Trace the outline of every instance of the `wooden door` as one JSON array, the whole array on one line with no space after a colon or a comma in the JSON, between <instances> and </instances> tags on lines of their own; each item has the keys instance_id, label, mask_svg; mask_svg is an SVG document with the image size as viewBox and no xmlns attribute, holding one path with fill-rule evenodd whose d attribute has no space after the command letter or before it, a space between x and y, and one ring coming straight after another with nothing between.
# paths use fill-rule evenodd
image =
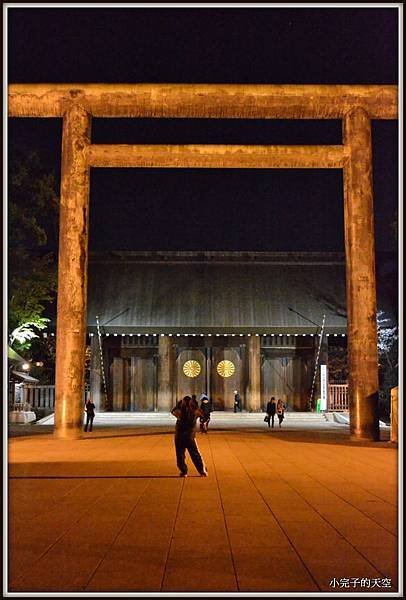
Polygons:
<instances>
[{"instance_id":1,"label":"wooden door","mask_svg":"<svg viewBox=\"0 0 406 600\"><path fill-rule=\"evenodd\" d=\"M176 389L177 391L176 400L179 400L185 396L195 394L198 402L201 394L206 392L206 358L204 352L199 349L193 349L189 350L182 350L179 354L176 360L176 366L177 382Z\"/></svg>"},{"instance_id":2,"label":"wooden door","mask_svg":"<svg viewBox=\"0 0 406 600\"><path fill-rule=\"evenodd\" d=\"M129 410L133 412L144 412L153 411L155 407L156 395L156 366L153 357L143 357L131 356L130 389L130 405Z\"/></svg>"},{"instance_id":3,"label":"wooden door","mask_svg":"<svg viewBox=\"0 0 406 600\"><path fill-rule=\"evenodd\" d=\"M129 410L129 400L130 396L129 381L129 361L121 357L114 357L111 367L112 395L112 407L113 411L125 411Z\"/></svg>"},{"instance_id":4,"label":"wooden door","mask_svg":"<svg viewBox=\"0 0 406 600\"><path fill-rule=\"evenodd\" d=\"M240 357L238 351L232 348L213 348L212 373L211 381L212 389L212 398L214 410L233 410L234 406L234 391L237 389L241 397L242 404L242 408L245 409L245 400L241 385L242 379L242 362Z\"/></svg>"},{"instance_id":5,"label":"wooden door","mask_svg":"<svg viewBox=\"0 0 406 600\"><path fill-rule=\"evenodd\" d=\"M292 410L303 410L306 405L306 396L308 393L308 381L309 377L308 373L307 364L300 356L278 356L280 357L265 358L262 365L262 390L263 408L265 408L268 401L273 395L277 401L280 397L287 406Z\"/></svg>"}]
</instances>

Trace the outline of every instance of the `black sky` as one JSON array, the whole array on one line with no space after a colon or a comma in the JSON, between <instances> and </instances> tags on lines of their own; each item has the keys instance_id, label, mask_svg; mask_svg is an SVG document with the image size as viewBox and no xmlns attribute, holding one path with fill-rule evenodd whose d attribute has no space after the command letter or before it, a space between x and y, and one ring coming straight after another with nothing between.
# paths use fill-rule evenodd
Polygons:
<instances>
[{"instance_id":1,"label":"black sky","mask_svg":"<svg viewBox=\"0 0 406 600\"><path fill-rule=\"evenodd\" d=\"M393 8L270 8L151 8L9 8L8 12L8 82L172 82L380 84L398 83L397 10ZM177 250L343 250L342 172L333 170L241 170L97 169L92 171L90 249ZM155 120L94 119L91 139L97 143L235 143L262 144L341 143L341 122L330 121ZM391 248L391 228L398 202L397 181L397 123L377 120L373 124L375 215L378 248ZM61 124L60 120L12 119L9 126L10 141L38 149L46 163L59 174L60 162Z\"/></svg>"}]
</instances>

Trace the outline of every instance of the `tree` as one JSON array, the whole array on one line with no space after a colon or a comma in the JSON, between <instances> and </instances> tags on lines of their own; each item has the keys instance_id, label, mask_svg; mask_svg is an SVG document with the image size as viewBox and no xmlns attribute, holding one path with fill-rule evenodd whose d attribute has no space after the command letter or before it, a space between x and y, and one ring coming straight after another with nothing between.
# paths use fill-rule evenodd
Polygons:
<instances>
[{"instance_id":1,"label":"tree","mask_svg":"<svg viewBox=\"0 0 406 600\"><path fill-rule=\"evenodd\" d=\"M333 382L344 381L348 381L348 353L346 345L341 344L339 345L329 345L328 352L328 367L329 381Z\"/></svg>"},{"instance_id":2,"label":"tree","mask_svg":"<svg viewBox=\"0 0 406 600\"><path fill-rule=\"evenodd\" d=\"M380 383L379 398L380 410L383 415L388 416L390 413L390 390L398 385L398 326L391 324L391 321L381 309L377 314L378 351L379 361L379 375Z\"/></svg>"},{"instance_id":3,"label":"tree","mask_svg":"<svg viewBox=\"0 0 406 600\"><path fill-rule=\"evenodd\" d=\"M51 336L47 335L46 337L40 336L33 340L29 351L31 358L31 367L30 374L40 380L44 384L55 384L55 376L56 340L55 336Z\"/></svg>"},{"instance_id":4,"label":"tree","mask_svg":"<svg viewBox=\"0 0 406 600\"><path fill-rule=\"evenodd\" d=\"M55 297L57 278L56 274L57 220L59 201L56 192L56 182L53 174L45 171L37 153L11 149L9 165L8 210L9 241L8 280L9 299L8 320L9 343L18 351L25 351L26 356L33 339L38 338L38 331L45 329L49 320L44 314L47 304L53 301Z\"/></svg>"}]
</instances>

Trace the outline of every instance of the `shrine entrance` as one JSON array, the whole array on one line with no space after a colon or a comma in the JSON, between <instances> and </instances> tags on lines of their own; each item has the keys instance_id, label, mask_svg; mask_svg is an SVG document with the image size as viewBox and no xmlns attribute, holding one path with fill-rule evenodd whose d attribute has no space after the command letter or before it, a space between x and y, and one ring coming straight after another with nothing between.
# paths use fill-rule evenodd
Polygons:
<instances>
[{"instance_id":1,"label":"shrine entrance","mask_svg":"<svg viewBox=\"0 0 406 600\"><path fill-rule=\"evenodd\" d=\"M140 84L13 84L9 86L8 109L10 117L62 117L63 122L57 332L55 436L73 438L81 434L86 322L90 167L247 168L341 168L344 176L344 214L347 290L349 364L350 429L356 439L379 440L379 425L377 413L378 377L374 222L373 211L371 119L397 119L397 86L350 85ZM343 145L308 146L177 145L93 145L90 138L92 116L103 118L117 117L152 118L321 119L341 119L343 123ZM251 338L247 397L253 410L260 410L260 383L259 342ZM170 347L163 344L159 351L160 391L169 409Z\"/></svg>"}]
</instances>

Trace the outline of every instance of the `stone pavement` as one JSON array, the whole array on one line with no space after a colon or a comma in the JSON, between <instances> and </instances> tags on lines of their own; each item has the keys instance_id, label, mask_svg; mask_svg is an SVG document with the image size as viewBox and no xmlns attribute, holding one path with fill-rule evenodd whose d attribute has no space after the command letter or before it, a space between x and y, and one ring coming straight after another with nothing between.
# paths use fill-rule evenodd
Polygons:
<instances>
[{"instance_id":1,"label":"stone pavement","mask_svg":"<svg viewBox=\"0 0 406 600\"><path fill-rule=\"evenodd\" d=\"M8 550L8 592L104 592L114 596L121 592L164 594L168 592L202 593L295 592L399 593L397 575L397 506L398 452L389 442L363 443L350 442L346 428L334 427L307 431L259 428L211 430L208 435L197 434L198 443L208 468L209 478L200 478L189 460L189 478L179 479L174 457L173 427L99 428L75 441L58 441L50 434L9 437Z\"/></svg>"}]
</instances>

